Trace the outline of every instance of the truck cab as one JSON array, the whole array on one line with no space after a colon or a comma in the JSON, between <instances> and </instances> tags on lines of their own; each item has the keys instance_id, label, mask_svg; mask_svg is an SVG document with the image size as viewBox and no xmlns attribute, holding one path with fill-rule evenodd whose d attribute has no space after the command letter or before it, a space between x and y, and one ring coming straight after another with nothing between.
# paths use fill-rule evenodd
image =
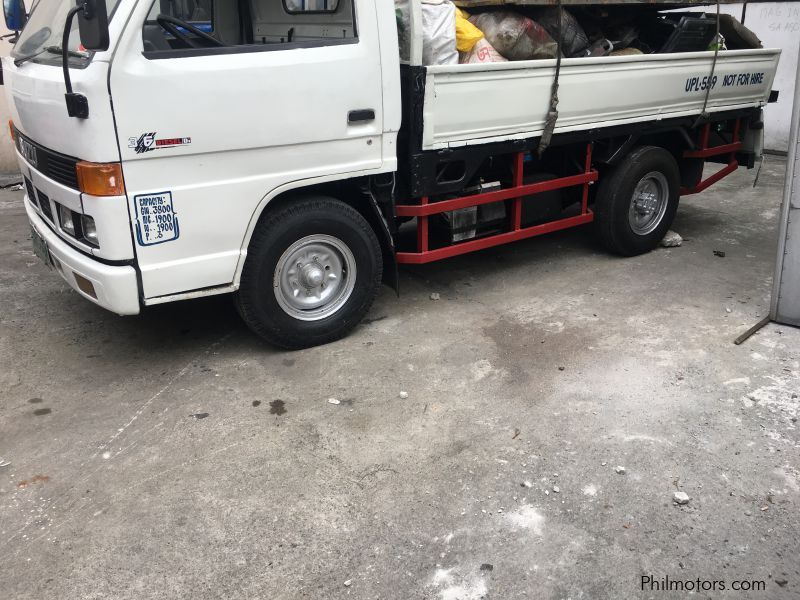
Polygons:
<instances>
[{"instance_id":1,"label":"truck cab","mask_svg":"<svg viewBox=\"0 0 800 600\"><path fill-rule=\"evenodd\" d=\"M59 0L35 5L10 57L4 63L5 88L12 112L12 129L26 190L25 205L40 252L79 294L120 315L132 315L155 303L238 290L253 231L268 204L317 195L337 182L397 170L396 139L400 124L398 52L393 11L379 11L371 0L293 0L265 2L104 0L108 18L109 46L94 52L83 48L77 20L69 33L68 64L72 87L88 104L86 119L68 115L60 46L72 0ZM337 285L303 287L301 301L288 302L298 314L310 310ZM323 244L339 261L321 267L336 270L346 289L345 258L334 247ZM318 266L307 269L316 282Z\"/></svg>"}]
</instances>

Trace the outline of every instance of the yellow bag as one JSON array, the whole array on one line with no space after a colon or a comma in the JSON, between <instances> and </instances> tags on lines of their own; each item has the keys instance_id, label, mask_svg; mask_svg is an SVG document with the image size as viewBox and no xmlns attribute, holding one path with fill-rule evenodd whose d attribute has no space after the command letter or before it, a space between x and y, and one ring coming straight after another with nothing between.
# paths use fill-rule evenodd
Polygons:
<instances>
[{"instance_id":1,"label":"yellow bag","mask_svg":"<svg viewBox=\"0 0 800 600\"><path fill-rule=\"evenodd\" d=\"M456 34L457 48L459 52L468 52L472 51L476 44L485 37L482 31L479 29L468 20L468 15L458 8L456 8Z\"/></svg>"}]
</instances>

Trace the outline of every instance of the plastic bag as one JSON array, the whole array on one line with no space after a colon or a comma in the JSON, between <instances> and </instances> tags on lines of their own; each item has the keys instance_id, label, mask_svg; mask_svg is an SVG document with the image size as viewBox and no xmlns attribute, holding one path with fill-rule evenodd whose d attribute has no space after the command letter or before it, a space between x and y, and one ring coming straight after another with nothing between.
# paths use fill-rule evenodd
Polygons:
<instances>
[{"instance_id":1,"label":"plastic bag","mask_svg":"<svg viewBox=\"0 0 800 600\"><path fill-rule=\"evenodd\" d=\"M562 53L568 57L582 56L589 43L588 38L582 27L571 13L561 8L561 31ZM559 24L559 9L555 7L538 10L534 15L536 22L544 28L554 40L558 40Z\"/></svg>"},{"instance_id":2,"label":"plastic bag","mask_svg":"<svg viewBox=\"0 0 800 600\"><path fill-rule=\"evenodd\" d=\"M484 38L478 41L470 52L461 53L459 61L463 64L490 63L505 62L509 61L504 57Z\"/></svg>"},{"instance_id":3,"label":"plastic bag","mask_svg":"<svg viewBox=\"0 0 800 600\"><path fill-rule=\"evenodd\" d=\"M456 43L456 36L455 5L448 0L421 0L423 39L423 65L437 65L458 64L459 58Z\"/></svg>"},{"instance_id":4,"label":"plastic bag","mask_svg":"<svg viewBox=\"0 0 800 600\"><path fill-rule=\"evenodd\" d=\"M557 56L557 44L544 28L531 19L511 11L506 10L492 11L471 16L470 21L484 33L488 42L502 55L510 60L524 60L554 58Z\"/></svg>"},{"instance_id":5,"label":"plastic bag","mask_svg":"<svg viewBox=\"0 0 800 600\"><path fill-rule=\"evenodd\" d=\"M471 52L477 43L485 38L484 33L468 20L469 15L458 8L456 8L455 16L456 20L456 36L457 48L459 52L464 53Z\"/></svg>"}]
</instances>

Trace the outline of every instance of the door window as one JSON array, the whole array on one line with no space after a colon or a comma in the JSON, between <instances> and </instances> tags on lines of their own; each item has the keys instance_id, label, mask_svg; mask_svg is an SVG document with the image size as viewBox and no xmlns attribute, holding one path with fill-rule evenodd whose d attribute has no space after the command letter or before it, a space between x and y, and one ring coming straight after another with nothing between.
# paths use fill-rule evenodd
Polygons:
<instances>
[{"instance_id":1,"label":"door window","mask_svg":"<svg viewBox=\"0 0 800 600\"><path fill-rule=\"evenodd\" d=\"M157 0L150 12L149 20L154 20L159 13L167 14L182 20L198 22L211 20L212 8L212 0Z\"/></svg>"},{"instance_id":2,"label":"door window","mask_svg":"<svg viewBox=\"0 0 800 600\"><path fill-rule=\"evenodd\" d=\"M155 0L143 28L143 41L145 56L156 58L299 48L357 42L355 22L354 0L226 0Z\"/></svg>"},{"instance_id":3,"label":"door window","mask_svg":"<svg viewBox=\"0 0 800 600\"><path fill-rule=\"evenodd\" d=\"M338 6L339 0L283 0L286 11L290 13L315 12L335 12Z\"/></svg>"}]
</instances>

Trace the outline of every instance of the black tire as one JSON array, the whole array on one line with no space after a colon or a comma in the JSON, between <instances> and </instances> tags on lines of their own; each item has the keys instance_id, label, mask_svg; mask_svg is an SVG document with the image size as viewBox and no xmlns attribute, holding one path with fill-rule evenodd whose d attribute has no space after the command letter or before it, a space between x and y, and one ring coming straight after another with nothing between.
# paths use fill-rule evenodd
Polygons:
<instances>
[{"instance_id":1,"label":"black tire","mask_svg":"<svg viewBox=\"0 0 800 600\"><path fill-rule=\"evenodd\" d=\"M250 243L236 298L236 304L242 318L255 333L272 344L294 350L325 344L342 338L356 326L368 311L379 290L382 274L382 255L380 245L374 232L362 215L352 207L334 198L316 197L292 199L288 204L266 214L257 226ZM341 305L334 313L317 320L303 320L294 316L289 312L297 307L282 308L278 298L281 294L281 274L291 266L287 265L277 274L278 262L286 259L286 253L310 236L319 236L341 242L351 253L350 259L354 261L356 274L348 297L341 296ZM317 256L307 264L316 265ZM343 280L349 275L344 268Z\"/></svg>"},{"instance_id":2,"label":"black tire","mask_svg":"<svg viewBox=\"0 0 800 600\"><path fill-rule=\"evenodd\" d=\"M642 146L633 150L610 172L602 176L595 202L595 228L604 246L611 252L625 256L641 255L657 247L671 226L679 205L680 175L679 168L673 155L663 148L652 146ZM630 214L637 185L645 178L653 183L654 189L661 189L665 182L668 189L664 191L666 204L662 215L660 209L653 212L652 222L646 223L637 231L631 222ZM648 178L653 173L660 174Z\"/></svg>"}]
</instances>

